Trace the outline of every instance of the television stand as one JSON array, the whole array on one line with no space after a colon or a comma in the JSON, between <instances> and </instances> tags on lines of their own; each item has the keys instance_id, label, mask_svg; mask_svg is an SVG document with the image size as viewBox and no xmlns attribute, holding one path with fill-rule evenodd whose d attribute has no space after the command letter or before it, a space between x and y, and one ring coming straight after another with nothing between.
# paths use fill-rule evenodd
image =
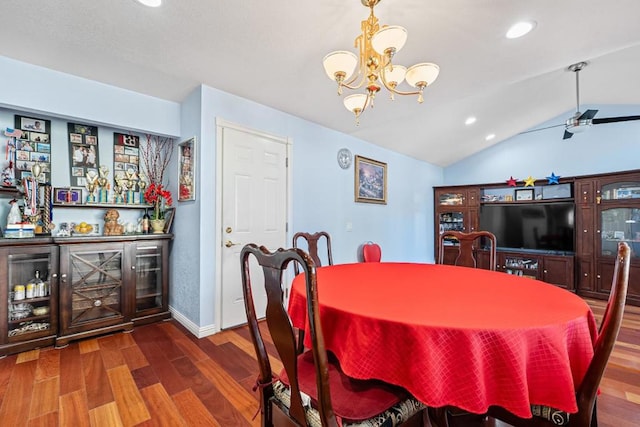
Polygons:
<instances>
[{"instance_id":1,"label":"television stand","mask_svg":"<svg viewBox=\"0 0 640 427\"><path fill-rule=\"evenodd\" d=\"M506 250L499 249L497 253L497 260L496 271L501 271L509 274L541 280L553 284L571 291L575 291L574 280L574 256L543 253L520 252L512 249Z\"/></svg>"}]
</instances>

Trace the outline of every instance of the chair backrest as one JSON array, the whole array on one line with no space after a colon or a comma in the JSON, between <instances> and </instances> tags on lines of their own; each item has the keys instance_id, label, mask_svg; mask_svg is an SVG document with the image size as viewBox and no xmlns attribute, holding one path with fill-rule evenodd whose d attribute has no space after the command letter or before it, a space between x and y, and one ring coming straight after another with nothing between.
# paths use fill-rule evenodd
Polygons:
<instances>
[{"instance_id":1,"label":"chair backrest","mask_svg":"<svg viewBox=\"0 0 640 427\"><path fill-rule=\"evenodd\" d=\"M283 274L290 262L299 264L305 277L309 326L317 384L318 408L323 426L337 426L337 422L330 399L328 362L321 328L317 292L316 272L314 263L310 256L300 249L295 248L270 252L267 248L248 243L241 251L242 282L248 325L260 368L258 384L261 390L263 417L263 426L273 425L273 413L272 398L274 394L272 383L274 377L265 345L258 323L252 295L252 276L258 284L263 278L267 297L266 322L271 338L288 377L291 393L291 401L288 413L280 412L303 426L307 425L298 379L297 359L298 351L294 330L283 302L284 293L282 284ZM250 270L250 256L254 256L262 271L262 277L258 277L258 272Z\"/></svg>"},{"instance_id":2,"label":"chair backrest","mask_svg":"<svg viewBox=\"0 0 640 427\"><path fill-rule=\"evenodd\" d=\"M370 241L365 243L362 247L363 254L362 252L364 262L381 262L381 249L379 245Z\"/></svg>"},{"instance_id":3,"label":"chair backrest","mask_svg":"<svg viewBox=\"0 0 640 427\"><path fill-rule=\"evenodd\" d=\"M301 238L305 239L307 243L307 252L314 262L316 267L322 266L323 265L320 258L318 248L318 244L322 237L324 236L327 250L327 265L333 265L331 246L331 239L329 234L323 230L312 234L304 232L298 232L293 235L293 248L299 248L298 241ZM295 273L298 274L299 272L297 263L294 266Z\"/></svg>"},{"instance_id":4,"label":"chair backrest","mask_svg":"<svg viewBox=\"0 0 640 427\"><path fill-rule=\"evenodd\" d=\"M594 345L594 356L580 385L577 392L578 414L571 414L571 426L590 426L592 418L595 414L595 403L599 385L616 341L621 325L625 306L628 287L631 250L627 243L619 242L615 264L611 290L605 311L600 325L598 337ZM575 418L579 419L574 423Z\"/></svg>"},{"instance_id":5,"label":"chair backrest","mask_svg":"<svg viewBox=\"0 0 640 427\"><path fill-rule=\"evenodd\" d=\"M481 242L486 244L486 242L490 242L489 255L489 269L495 271L496 267L496 251L497 242L494 234L487 231L479 231L467 233L455 231L446 231L440 234L438 264L444 264L445 250L445 246L451 248L457 249L457 254L453 265L477 268L478 263L473 250L480 248ZM449 246L445 245L445 242L451 241L452 238L457 239L458 245Z\"/></svg>"}]
</instances>

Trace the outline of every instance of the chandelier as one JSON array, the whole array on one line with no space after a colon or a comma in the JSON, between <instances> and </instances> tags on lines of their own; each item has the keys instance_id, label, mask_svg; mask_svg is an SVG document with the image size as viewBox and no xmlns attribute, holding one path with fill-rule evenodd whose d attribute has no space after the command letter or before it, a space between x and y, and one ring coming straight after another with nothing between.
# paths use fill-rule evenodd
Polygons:
<instances>
[{"instance_id":1,"label":"chandelier","mask_svg":"<svg viewBox=\"0 0 640 427\"><path fill-rule=\"evenodd\" d=\"M358 90L364 86L366 92L351 95L344 98L344 104L347 109L355 114L357 126L361 113L368 107L372 108L376 94L380 91L382 86L390 92L390 99L394 100L394 95L416 95L419 103L423 103L423 94L424 88L432 84L436 79L439 73L438 65L431 63L419 63L408 68L401 65L394 65L392 61L393 57L405 44L407 37L407 30L400 26L380 26L378 20L374 14L374 6L378 4L380 0L361 0L363 5L370 8L370 14L367 20L361 22L362 33L355 40L354 46L359 49L359 57L348 51L334 51L324 57L323 64L328 77L338 83L338 96L342 95L343 87L353 90ZM396 88L404 81L417 90L409 91L403 91Z\"/></svg>"}]
</instances>

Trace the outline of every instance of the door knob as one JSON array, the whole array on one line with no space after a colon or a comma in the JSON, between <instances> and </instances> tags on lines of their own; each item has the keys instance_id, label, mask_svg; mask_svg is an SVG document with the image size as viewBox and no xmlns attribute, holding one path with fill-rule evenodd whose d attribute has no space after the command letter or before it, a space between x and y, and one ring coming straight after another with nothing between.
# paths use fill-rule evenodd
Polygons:
<instances>
[{"instance_id":1,"label":"door knob","mask_svg":"<svg viewBox=\"0 0 640 427\"><path fill-rule=\"evenodd\" d=\"M236 245L240 245L240 243L235 243L229 240L228 239L225 243L225 245L228 249L229 248Z\"/></svg>"}]
</instances>

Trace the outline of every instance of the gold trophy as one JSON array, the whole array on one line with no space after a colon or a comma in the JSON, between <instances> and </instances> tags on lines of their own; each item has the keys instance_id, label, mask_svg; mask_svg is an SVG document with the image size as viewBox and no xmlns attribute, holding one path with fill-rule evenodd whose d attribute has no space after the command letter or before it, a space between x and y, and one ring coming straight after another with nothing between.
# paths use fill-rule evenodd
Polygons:
<instances>
[{"instance_id":1,"label":"gold trophy","mask_svg":"<svg viewBox=\"0 0 640 427\"><path fill-rule=\"evenodd\" d=\"M85 185L89 193L87 197L87 203L91 203L96 202L95 191L98 187L98 181L99 177L97 172L94 170L88 170L86 174L86 183Z\"/></svg>"},{"instance_id":2,"label":"gold trophy","mask_svg":"<svg viewBox=\"0 0 640 427\"><path fill-rule=\"evenodd\" d=\"M100 203L108 203L108 193L109 179L108 181L109 170L107 166L101 165L99 169L99 173L100 177L98 179L98 184L100 188L99 190L99 194L98 198Z\"/></svg>"}]
</instances>

